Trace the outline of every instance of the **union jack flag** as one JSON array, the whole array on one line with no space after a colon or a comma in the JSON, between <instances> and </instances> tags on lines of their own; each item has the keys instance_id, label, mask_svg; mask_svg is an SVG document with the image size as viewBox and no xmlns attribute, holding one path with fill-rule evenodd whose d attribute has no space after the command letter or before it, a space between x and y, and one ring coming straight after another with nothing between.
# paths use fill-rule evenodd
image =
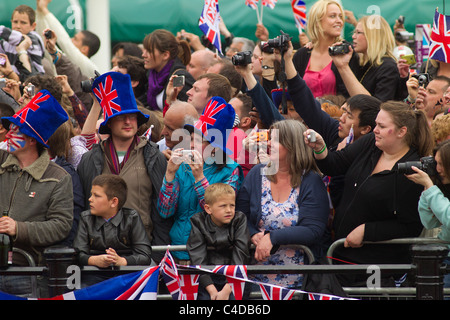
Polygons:
<instances>
[{"instance_id":1,"label":"union jack flag","mask_svg":"<svg viewBox=\"0 0 450 320\"><path fill-rule=\"evenodd\" d=\"M200 275L198 274L182 274L184 275L180 275L180 287L182 295L181 301L182 300L196 300L198 292L199 280Z\"/></svg>"},{"instance_id":2,"label":"union jack flag","mask_svg":"<svg viewBox=\"0 0 450 320\"><path fill-rule=\"evenodd\" d=\"M98 87L94 88L93 91L99 101L104 113L109 117L115 113L122 111L122 107L112 100L118 98L118 94L116 89L112 90L113 88L113 80L110 75L105 77L104 82L100 83Z\"/></svg>"},{"instance_id":3,"label":"union jack flag","mask_svg":"<svg viewBox=\"0 0 450 320\"><path fill-rule=\"evenodd\" d=\"M274 8L276 4L277 0L260 0L262 1L262 5L268 7L272 9L274 9Z\"/></svg>"},{"instance_id":4,"label":"union jack flag","mask_svg":"<svg viewBox=\"0 0 450 320\"><path fill-rule=\"evenodd\" d=\"M291 3L292 8L296 25L299 30L301 29L299 28L304 29L306 26L307 21L306 14L306 5L304 1L300 0L292 0Z\"/></svg>"},{"instance_id":5,"label":"union jack flag","mask_svg":"<svg viewBox=\"0 0 450 320\"><path fill-rule=\"evenodd\" d=\"M429 58L441 61L446 63L450 62L450 16L442 15L436 9L433 24L431 36L431 41L429 54Z\"/></svg>"},{"instance_id":6,"label":"union jack flag","mask_svg":"<svg viewBox=\"0 0 450 320\"><path fill-rule=\"evenodd\" d=\"M225 275L229 284L230 284L231 288L236 300L242 300L245 284L248 279L247 274L247 267L244 265L223 265L214 267L213 272L217 274Z\"/></svg>"},{"instance_id":7,"label":"union jack flag","mask_svg":"<svg viewBox=\"0 0 450 320\"><path fill-rule=\"evenodd\" d=\"M220 31L219 27L220 17L218 0L205 0L204 8L203 9L201 15L199 19L199 27L204 34L207 38L217 49L221 53L222 53L220 37Z\"/></svg>"},{"instance_id":8,"label":"union jack flag","mask_svg":"<svg viewBox=\"0 0 450 320\"><path fill-rule=\"evenodd\" d=\"M268 284L260 283L260 287L262 295L264 300L291 300L295 292L295 290L288 289L281 287Z\"/></svg>"},{"instance_id":9,"label":"union jack flag","mask_svg":"<svg viewBox=\"0 0 450 320\"><path fill-rule=\"evenodd\" d=\"M309 300L346 300L346 298L330 295L322 294L308 293Z\"/></svg>"},{"instance_id":10,"label":"union jack flag","mask_svg":"<svg viewBox=\"0 0 450 320\"><path fill-rule=\"evenodd\" d=\"M202 132L205 137L208 135L208 126L213 126L215 123L217 119L215 117L218 113L226 107L226 103L221 103L214 98L212 98L208 103L199 119L194 125L194 127L198 129Z\"/></svg>"},{"instance_id":11,"label":"union jack flag","mask_svg":"<svg viewBox=\"0 0 450 320\"><path fill-rule=\"evenodd\" d=\"M169 292L174 300L182 300L182 295L180 295L180 279L178 273L177 268L172 256L170 254L168 250L165 255L160 264L161 266L161 271L163 279Z\"/></svg>"},{"instance_id":12,"label":"union jack flag","mask_svg":"<svg viewBox=\"0 0 450 320\"><path fill-rule=\"evenodd\" d=\"M156 300L159 274L159 266L155 266L144 270L115 277L85 288L66 293L50 298L27 298L11 295L1 292L0 293L0 300Z\"/></svg>"},{"instance_id":13,"label":"union jack flag","mask_svg":"<svg viewBox=\"0 0 450 320\"><path fill-rule=\"evenodd\" d=\"M9 152L13 152L24 147L26 143L25 138L25 136L19 131L19 127L11 123L8 133L6 134L7 144L7 151Z\"/></svg>"},{"instance_id":14,"label":"union jack flag","mask_svg":"<svg viewBox=\"0 0 450 320\"><path fill-rule=\"evenodd\" d=\"M257 9L257 4L259 0L245 0L245 2L246 6L247 6L255 10Z\"/></svg>"},{"instance_id":15,"label":"union jack flag","mask_svg":"<svg viewBox=\"0 0 450 320\"><path fill-rule=\"evenodd\" d=\"M38 92L28 104L14 115L13 117L15 118L19 118L20 119L20 123L23 123L27 121L28 114L30 110L34 112L36 112L40 107L40 103L47 101L50 97L51 96L42 92Z\"/></svg>"}]
</instances>

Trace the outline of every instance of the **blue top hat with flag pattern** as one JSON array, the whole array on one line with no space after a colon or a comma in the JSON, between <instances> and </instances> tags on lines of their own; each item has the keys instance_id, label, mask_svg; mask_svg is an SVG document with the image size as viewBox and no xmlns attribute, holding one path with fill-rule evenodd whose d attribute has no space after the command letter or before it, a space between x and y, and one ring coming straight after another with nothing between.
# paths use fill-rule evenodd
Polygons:
<instances>
[{"instance_id":1,"label":"blue top hat with flag pattern","mask_svg":"<svg viewBox=\"0 0 450 320\"><path fill-rule=\"evenodd\" d=\"M59 102L45 89L38 92L25 107L21 108L18 112L11 117L1 117L2 124L5 128L9 128L11 123L15 124L19 127L19 131L24 134L35 139L44 146L48 148L47 142L53 133L65 122L69 119L67 112L62 107Z\"/></svg>"},{"instance_id":2,"label":"blue top hat with flag pattern","mask_svg":"<svg viewBox=\"0 0 450 320\"><path fill-rule=\"evenodd\" d=\"M198 121L194 125L188 124L184 125L185 130L186 129L191 133L195 131L199 133L215 147L221 148L226 154L230 154L233 152L226 147L228 136L234 125L235 117L235 109L221 97L214 97L209 100Z\"/></svg>"},{"instance_id":3,"label":"blue top hat with flag pattern","mask_svg":"<svg viewBox=\"0 0 450 320\"><path fill-rule=\"evenodd\" d=\"M147 122L149 117L149 116L142 113L138 108L131 83L131 79L129 75L118 72L108 72L97 77L94 81L92 87L93 92L100 105L102 108L105 120L100 124L99 131L100 134L109 134L110 130L107 124L110 119L116 116L125 114L136 113L137 115L138 127Z\"/></svg>"}]
</instances>

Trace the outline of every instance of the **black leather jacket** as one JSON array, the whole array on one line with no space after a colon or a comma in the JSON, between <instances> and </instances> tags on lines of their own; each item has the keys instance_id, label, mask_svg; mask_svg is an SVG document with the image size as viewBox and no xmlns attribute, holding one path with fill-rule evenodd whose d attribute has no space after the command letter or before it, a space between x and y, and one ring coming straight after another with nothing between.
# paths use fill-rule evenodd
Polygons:
<instances>
[{"instance_id":1,"label":"black leather jacket","mask_svg":"<svg viewBox=\"0 0 450 320\"><path fill-rule=\"evenodd\" d=\"M88 260L90 256L104 254L107 248L113 248L119 256L124 257L127 261L127 265L150 265L151 261L151 245L139 215L134 209L122 208L116 215L107 222L104 218L92 215L89 210L82 212L79 225L78 231L74 241L74 248L78 250L79 265L88 265Z\"/></svg>"},{"instance_id":2,"label":"black leather jacket","mask_svg":"<svg viewBox=\"0 0 450 320\"><path fill-rule=\"evenodd\" d=\"M212 222L210 215L205 212L201 212L194 214L191 218L191 232L187 244L187 248L193 265L241 265L249 263L249 252L250 240L246 217L241 211L236 211L235 216L228 226L218 227ZM209 275L205 274L200 277L199 282L201 286L205 287L213 282ZM209 248L214 248L214 250L206 250Z\"/></svg>"}]
</instances>

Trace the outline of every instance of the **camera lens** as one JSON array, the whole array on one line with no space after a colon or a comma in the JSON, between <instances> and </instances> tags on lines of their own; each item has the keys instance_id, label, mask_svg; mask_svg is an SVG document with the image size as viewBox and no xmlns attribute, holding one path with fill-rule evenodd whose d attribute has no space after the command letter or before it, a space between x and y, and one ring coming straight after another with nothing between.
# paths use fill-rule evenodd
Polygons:
<instances>
[{"instance_id":1,"label":"camera lens","mask_svg":"<svg viewBox=\"0 0 450 320\"><path fill-rule=\"evenodd\" d=\"M398 173L403 174L407 174L407 175L415 173L415 172L412 168L412 166L414 166L422 170L422 162L420 161L411 161L409 162L399 163L398 166Z\"/></svg>"}]
</instances>

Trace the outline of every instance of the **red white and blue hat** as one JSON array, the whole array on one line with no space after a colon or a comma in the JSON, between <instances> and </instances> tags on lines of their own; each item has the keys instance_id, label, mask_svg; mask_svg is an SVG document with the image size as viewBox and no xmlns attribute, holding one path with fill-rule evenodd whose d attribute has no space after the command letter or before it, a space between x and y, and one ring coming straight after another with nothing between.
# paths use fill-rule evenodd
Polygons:
<instances>
[{"instance_id":1,"label":"red white and blue hat","mask_svg":"<svg viewBox=\"0 0 450 320\"><path fill-rule=\"evenodd\" d=\"M100 124L99 131L100 134L109 134L110 130L107 124L110 119L116 116L125 114L136 113L138 116L138 127L147 122L149 117L150 116L144 114L138 109L135 97L131 83L131 79L129 75L118 72L108 72L96 78L93 83L92 88L94 94L99 103L102 108L105 120Z\"/></svg>"},{"instance_id":2,"label":"red white and blue hat","mask_svg":"<svg viewBox=\"0 0 450 320\"><path fill-rule=\"evenodd\" d=\"M31 100L28 104L11 117L1 117L2 124L5 128L9 128L10 124L12 123L19 127L19 131L25 135L33 138L46 147L49 148L47 144L48 140L56 130L65 122L69 119L67 112L62 107L59 102L45 89L38 92Z\"/></svg>"},{"instance_id":3,"label":"red white and blue hat","mask_svg":"<svg viewBox=\"0 0 450 320\"><path fill-rule=\"evenodd\" d=\"M278 108L280 105L282 101L283 88L278 88L278 89L274 89L271 91L272 99L276 108ZM286 97L286 101L292 100L287 90L286 89L284 90Z\"/></svg>"},{"instance_id":4,"label":"red white and blue hat","mask_svg":"<svg viewBox=\"0 0 450 320\"><path fill-rule=\"evenodd\" d=\"M198 121L194 125L188 124L183 126L191 133L195 131L199 133L215 147L221 148L226 154L230 154L233 152L226 147L229 134L234 125L235 117L235 109L221 97L214 97L209 100Z\"/></svg>"}]
</instances>

